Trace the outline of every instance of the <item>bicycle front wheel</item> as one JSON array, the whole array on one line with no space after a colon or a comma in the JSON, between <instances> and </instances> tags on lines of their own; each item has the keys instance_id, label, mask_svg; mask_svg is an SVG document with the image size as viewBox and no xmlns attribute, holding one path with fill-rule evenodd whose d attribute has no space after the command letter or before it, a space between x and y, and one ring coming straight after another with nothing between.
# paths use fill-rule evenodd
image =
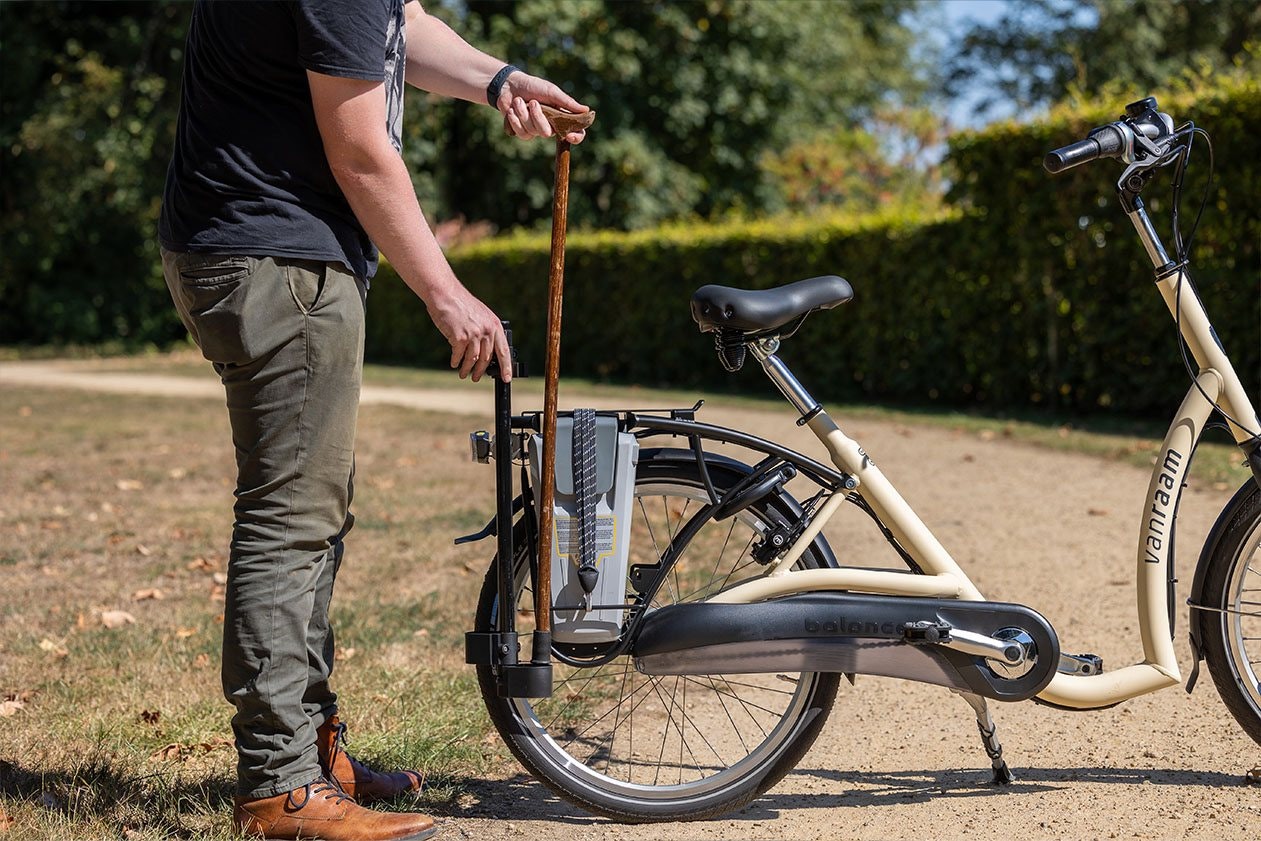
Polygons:
<instances>
[{"instance_id":1,"label":"bicycle front wheel","mask_svg":"<svg viewBox=\"0 0 1261 841\"><path fill-rule=\"evenodd\" d=\"M1261 488L1250 479L1230 502L1218 522L1224 525L1210 551L1203 592L1204 609L1196 611L1205 658L1222 700L1247 734L1261 745Z\"/></svg>"},{"instance_id":2,"label":"bicycle front wheel","mask_svg":"<svg viewBox=\"0 0 1261 841\"><path fill-rule=\"evenodd\" d=\"M705 819L740 807L770 787L794 767L817 736L835 698L839 675L818 673L649 677L638 672L627 654L604 665L584 668L555 663L553 696L545 699L498 698L489 666L478 666L482 693L493 722L513 754L533 774L563 798L591 812L625 822ZM795 505L786 494L772 494L734 517L705 523L685 547L652 604L653 608L704 599L723 588L763 572L751 553L766 528L793 515ZM705 506L708 497L694 461L655 458L645 451L637 471L629 563L655 563L679 537L681 526ZM517 626L524 644L534 623L526 552L519 550L515 570ZM479 601L477 628L492 630L498 607L493 563ZM725 463L709 464L710 478L720 491L731 486L743 475ZM820 566L822 554L810 548L797 565L804 568Z\"/></svg>"}]
</instances>

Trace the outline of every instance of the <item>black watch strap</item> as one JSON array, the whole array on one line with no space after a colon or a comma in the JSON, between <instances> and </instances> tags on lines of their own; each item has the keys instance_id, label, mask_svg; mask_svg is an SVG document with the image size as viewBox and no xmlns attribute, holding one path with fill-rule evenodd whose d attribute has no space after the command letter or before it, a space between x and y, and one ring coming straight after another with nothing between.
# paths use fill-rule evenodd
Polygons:
<instances>
[{"instance_id":1,"label":"black watch strap","mask_svg":"<svg viewBox=\"0 0 1261 841\"><path fill-rule=\"evenodd\" d=\"M511 74L520 70L517 66L509 64L503 67L492 79L487 87L486 92L488 104L492 107L497 107L497 100L506 81Z\"/></svg>"}]
</instances>

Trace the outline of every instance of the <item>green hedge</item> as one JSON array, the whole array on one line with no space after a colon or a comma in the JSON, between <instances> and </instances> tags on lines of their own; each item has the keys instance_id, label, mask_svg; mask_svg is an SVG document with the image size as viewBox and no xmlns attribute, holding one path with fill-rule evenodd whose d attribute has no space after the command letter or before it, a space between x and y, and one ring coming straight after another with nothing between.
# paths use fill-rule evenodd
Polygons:
<instances>
[{"instance_id":1,"label":"green hedge","mask_svg":"<svg viewBox=\"0 0 1261 841\"><path fill-rule=\"evenodd\" d=\"M1002 124L954 139L948 156L956 174L950 209L927 219L913 211L890 211L872 217L782 220L717 226L676 226L640 233L571 235L568 249L562 370L567 375L641 384L767 390L755 365L736 375L725 374L688 316L689 295L705 282L764 288L827 272L846 276L856 289L852 304L811 318L780 354L819 396L834 399L947 404L1167 413L1187 388L1172 322L1151 282L1150 264L1112 193L1119 167L1108 161L1053 178L1040 169L1043 153L1114 117L1125 102L1060 111L1035 125ZM1197 236L1193 267L1207 307L1251 394L1256 392L1261 356L1258 269L1261 103L1256 81L1244 81L1196 98L1184 94L1161 104L1177 118L1191 118L1211 132L1217 156L1218 190ZM516 343L536 372L541 366L548 253L546 237L519 237L483 242L450 255L461 280L514 325ZM369 296L369 357L379 360L442 366L450 353L418 302L385 266ZM1165 232L1169 210L1167 175L1149 186L1148 207ZM1184 210L1188 226L1203 182L1190 178ZM1205 172L1207 157L1202 147L1193 162L1193 174Z\"/></svg>"}]
</instances>

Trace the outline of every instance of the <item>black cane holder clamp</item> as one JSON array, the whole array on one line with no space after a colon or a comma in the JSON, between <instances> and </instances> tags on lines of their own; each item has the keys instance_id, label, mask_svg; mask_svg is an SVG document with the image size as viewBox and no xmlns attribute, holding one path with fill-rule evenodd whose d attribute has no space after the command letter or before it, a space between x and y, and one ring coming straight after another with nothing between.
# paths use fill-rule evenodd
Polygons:
<instances>
[{"instance_id":1,"label":"black cane holder clamp","mask_svg":"<svg viewBox=\"0 0 1261 841\"><path fill-rule=\"evenodd\" d=\"M552 694L551 633L534 632L532 643L533 655L529 663L519 663L520 645L516 629L515 556L513 541L514 500L512 443L511 384L503 382L496 369L487 371L492 374L495 388L495 418L494 451L496 487L496 523L497 553L496 557L497 607L495 630L487 632L476 631L465 634L465 663L490 666L499 697L548 697ZM511 331L504 321L505 332L511 349ZM510 351L515 366L515 350Z\"/></svg>"}]
</instances>

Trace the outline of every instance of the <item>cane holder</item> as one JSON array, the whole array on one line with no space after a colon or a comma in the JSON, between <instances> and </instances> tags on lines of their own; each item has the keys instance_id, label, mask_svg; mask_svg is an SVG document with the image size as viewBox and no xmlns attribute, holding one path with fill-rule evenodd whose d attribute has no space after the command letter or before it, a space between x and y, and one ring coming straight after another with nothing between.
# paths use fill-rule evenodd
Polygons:
<instances>
[{"instance_id":1,"label":"cane holder","mask_svg":"<svg viewBox=\"0 0 1261 841\"><path fill-rule=\"evenodd\" d=\"M496 488L496 510L495 529L497 540L496 572L498 596L494 631L468 632L465 637L465 663L490 666L499 696L539 698L552 695L551 633L546 631L533 633L531 660L524 663L519 662L520 645L516 628L513 531L514 501L512 440L511 385L500 378L498 366L492 362L486 373L493 378L495 393L494 455ZM508 323L503 322L510 349L514 374L521 375ZM544 593L540 598L550 598L550 593Z\"/></svg>"}]
</instances>

